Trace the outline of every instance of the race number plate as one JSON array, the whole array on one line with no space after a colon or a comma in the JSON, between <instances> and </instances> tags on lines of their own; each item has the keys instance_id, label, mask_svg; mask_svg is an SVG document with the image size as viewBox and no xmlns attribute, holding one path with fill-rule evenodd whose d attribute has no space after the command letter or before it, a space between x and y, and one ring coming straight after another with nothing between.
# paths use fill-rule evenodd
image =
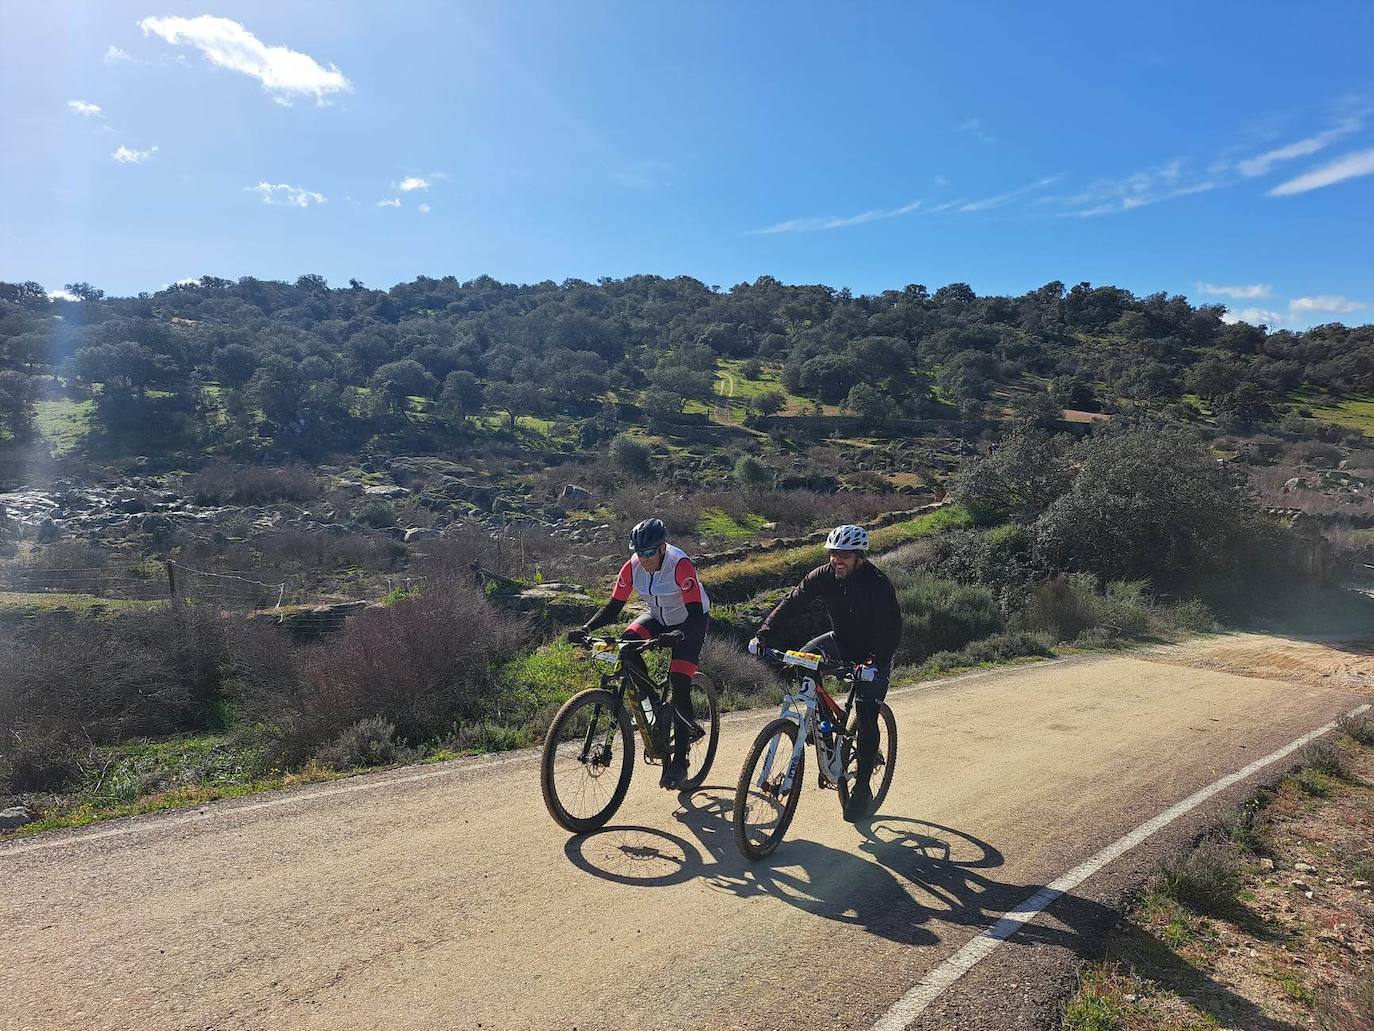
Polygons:
<instances>
[{"instance_id":1,"label":"race number plate","mask_svg":"<svg viewBox=\"0 0 1374 1031\"><path fill-rule=\"evenodd\" d=\"M592 657L596 664L608 670L615 670L620 664L619 647L613 643L607 642L598 642L593 645Z\"/></svg>"},{"instance_id":2,"label":"race number plate","mask_svg":"<svg viewBox=\"0 0 1374 1031\"><path fill-rule=\"evenodd\" d=\"M808 653L796 650L785 651L784 664L817 670L823 659L821 655L813 653Z\"/></svg>"}]
</instances>

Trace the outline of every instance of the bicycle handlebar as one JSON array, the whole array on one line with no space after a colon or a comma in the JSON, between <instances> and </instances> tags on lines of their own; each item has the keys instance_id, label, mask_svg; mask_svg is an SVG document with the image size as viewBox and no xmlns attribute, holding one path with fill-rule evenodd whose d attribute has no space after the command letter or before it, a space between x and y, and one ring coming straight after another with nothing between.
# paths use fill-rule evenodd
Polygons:
<instances>
[{"instance_id":1,"label":"bicycle handlebar","mask_svg":"<svg viewBox=\"0 0 1374 1031\"><path fill-rule=\"evenodd\" d=\"M854 679L858 667L852 663L834 660L819 655L814 667L798 658L802 653L782 651L761 644L758 657L765 661L792 669L812 669L820 673L847 679Z\"/></svg>"},{"instance_id":2,"label":"bicycle handlebar","mask_svg":"<svg viewBox=\"0 0 1374 1031\"><path fill-rule=\"evenodd\" d=\"M654 638L642 639L595 638L589 636L580 642L574 642L580 647L589 649L595 644L614 644L622 651L644 651L672 646L686 639L682 631L669 631Z\"/></svg>"}]
</instances>

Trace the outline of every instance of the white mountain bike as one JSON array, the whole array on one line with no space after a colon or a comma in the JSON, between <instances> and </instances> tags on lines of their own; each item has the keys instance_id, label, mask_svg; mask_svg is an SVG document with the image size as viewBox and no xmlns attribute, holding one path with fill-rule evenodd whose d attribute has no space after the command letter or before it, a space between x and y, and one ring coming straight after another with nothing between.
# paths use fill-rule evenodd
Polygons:
<instances>
[{"instance_id":1,"label":"white mountain bike","mask_svg":"<svg viewBox=\"0 0 1374 1031\"><path fill-rule=\"evenodd\" d=\"M857 715L853 712L856 680L866 668L829 660L820 655L797 651L782 652L761 646L759 656L782 667L790 686L778 717L765 726L757 736L747 756L737 784L733 820L737 845L748 859L759 860L777 849L795 813L803 781L806 745L814 745L821 789L836 788L843 812L857 764ZM878 716L879 739L873 770L876 782L871 812L886 798L895 770L897 735L895 717L887 703L881 703ZM821 680L827 674L849 685L849 696L843 708L825 691Z\"/></svg>"}]
</instances>

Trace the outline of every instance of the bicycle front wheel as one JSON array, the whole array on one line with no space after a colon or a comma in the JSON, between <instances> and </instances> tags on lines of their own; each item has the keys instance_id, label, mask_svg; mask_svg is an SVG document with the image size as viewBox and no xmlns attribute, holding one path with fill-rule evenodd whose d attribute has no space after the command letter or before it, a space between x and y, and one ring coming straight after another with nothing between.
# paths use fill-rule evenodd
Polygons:
<instances>
[{"instance_id":1,"label":"bicycle front wheel","mask_svg":"<svg viewBox=\"0 0 1374 1031\"><path fill-rule=\"evenodd\" d=\"M699 672L692 678L690 699L692 720L688 732L693 736L688 753L688 776L679 783L678 791L693 791L701 787L712 766L718 745L720 722L720 709L717 689L709 677ZM674 726L674 733L684 731L684 725Z\"/></svg>"},{"instance_id":2,"label":"bicycle front wheel","mask_svg":"<svg viewBox=\"0 0 1374 1031\"><path fill-rule=\"evenodd\" d=\"M802 787L806 751L796 749L799 731L797 723L790 719L778 718L766 725L756 738L749 752L738 780L733 813L733 823L737 845L746 857L756 861L770 854L780 843L795 813Z\"/></svg>"},{"instance_id":3,"label":"bicycle front wheel","mask_svg":"<svg viewBox=\"0 0 1374 1031\"><path fill-rule=\"evenodd\" d=\"M585 833L603 826L617 810L626 795L633 772L635 749L630 717L611 692L603 689L591 689L571 697L554 718L545 740L541 764L541 789L547 809L557 824L574 833Z\"/></svg>"}]
</instances>

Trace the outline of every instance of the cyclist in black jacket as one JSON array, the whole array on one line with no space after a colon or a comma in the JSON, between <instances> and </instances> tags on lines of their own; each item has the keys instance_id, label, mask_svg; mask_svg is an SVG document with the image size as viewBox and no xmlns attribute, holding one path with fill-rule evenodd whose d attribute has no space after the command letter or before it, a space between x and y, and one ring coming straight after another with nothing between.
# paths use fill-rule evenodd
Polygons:
<instances>
[{"instance_id":1,"label":"cyclist in black jacket","mask_svg":"<svg viewBox=\"0 0 1374 1031\"><path fill-rule=\"evenodd\" d=\"M765 619L749 649L753 654L773 630L795 618L799 611L818 597L824 603L832 629L804 645L802 650L877 668L873 681L860 680L855 684L858 722L858 747L856 775L844 817L854 823L868 815L872 800L870 781L878 744L878 709L885 697L902 629L900 608L891 581L867 559L868 533L860 526L846 525L835 528L827 537L828 563L813 569Z\"/></svg>"}]
</instances>

